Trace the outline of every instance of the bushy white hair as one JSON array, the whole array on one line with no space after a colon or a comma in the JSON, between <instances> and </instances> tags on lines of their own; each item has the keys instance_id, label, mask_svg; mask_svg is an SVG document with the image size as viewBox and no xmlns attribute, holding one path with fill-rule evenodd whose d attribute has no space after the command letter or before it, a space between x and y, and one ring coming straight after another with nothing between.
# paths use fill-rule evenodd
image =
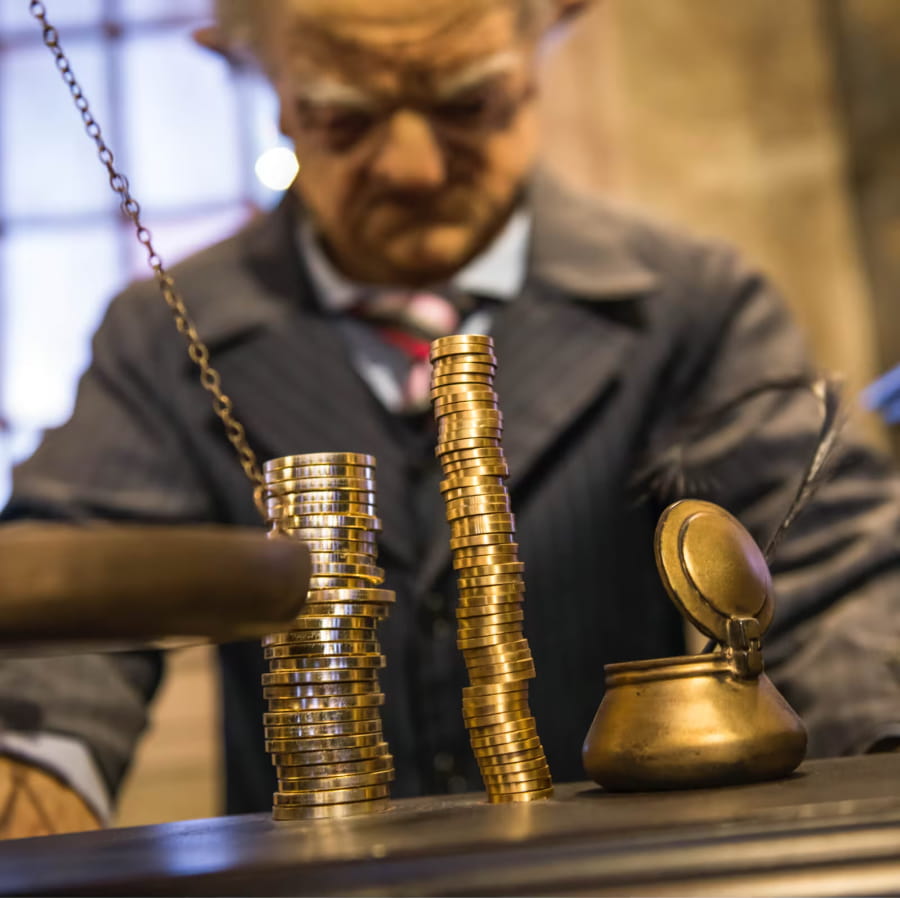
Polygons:
<instances>
[{"instance_id":1,"label":"bushy white hair","mask_svg":"<svg viewBox=\"0 0 900 898\"><path fill-rule=\"evenodd\" d=\"M215 0L214 9L222 40L225 46L237 51L255 53L259 48L260 10L263 4L272 2L272 0ZM494 0L498 3L511 3L518 6L523 28L527 30L539 30L546 26L552 18L558 0Z\"/></svg>"}]
</instances>

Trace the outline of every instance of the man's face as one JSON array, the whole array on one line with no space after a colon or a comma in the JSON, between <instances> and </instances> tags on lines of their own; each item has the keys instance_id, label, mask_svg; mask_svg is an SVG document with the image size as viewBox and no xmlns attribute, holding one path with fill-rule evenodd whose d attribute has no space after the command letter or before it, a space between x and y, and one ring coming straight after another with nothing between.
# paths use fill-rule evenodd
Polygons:
<instances>
[{"instance_id":1,"label":"man's face","mask_svg":"<svg viewBox=\"0 0 900 898\"><path fill-rule=\"evenodd\" d=\"M312 214L335 262L352 278L376 283L421 284L446 279L482 249L502 226L535 155L536 130L533 75L534 48L521 32L513 4L490 0L269 0L272 5L265 32L266 53L281 106L281 128L294 142L302 170L294 186Z\"/></svg>"}]
</instances>

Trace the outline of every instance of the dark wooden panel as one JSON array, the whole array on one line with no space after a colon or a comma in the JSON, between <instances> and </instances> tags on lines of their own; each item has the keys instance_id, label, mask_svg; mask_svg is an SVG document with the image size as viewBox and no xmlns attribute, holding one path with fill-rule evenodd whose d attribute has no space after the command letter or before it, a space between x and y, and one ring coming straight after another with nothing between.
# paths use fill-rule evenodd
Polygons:
<instances>
[{"instance_id":1,"label":"dark wooden panel","mask_svg":"<svg viewBox=\"0 0 900 898\"><path fill-rule=\"evenodd\" d=\"M712 894L755 895L900 893L900 799L894 786L900 775L900 755L880 755L809 763L788 780L750 786L660 794L613 795L584 784L559 787L557 800L529 805L486 805L479 795L402 801L384 815L345 821L275 824L264 814L0 843L0 893L11 895L329 895Z\"/></svg>"}]
</instances>

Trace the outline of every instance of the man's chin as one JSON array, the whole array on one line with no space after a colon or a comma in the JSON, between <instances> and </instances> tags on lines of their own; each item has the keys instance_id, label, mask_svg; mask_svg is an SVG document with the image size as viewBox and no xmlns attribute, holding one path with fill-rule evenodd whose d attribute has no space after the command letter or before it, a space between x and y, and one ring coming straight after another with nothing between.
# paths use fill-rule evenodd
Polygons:
<instances>
[{"instance_id":1,"label":"man's chin","mask_svg":"<svg viewBox=\"0 0 900 898\"><path fill-rule=\"evenodd\" d=\"M473 239L470 231L462 228L445 227L437 228L431 227L396 238L381 248L381 255L386 267L403 277L403 282L412 283L418 285L446 280L453 277L473 256Z\"/></svg>"}]
</instances>

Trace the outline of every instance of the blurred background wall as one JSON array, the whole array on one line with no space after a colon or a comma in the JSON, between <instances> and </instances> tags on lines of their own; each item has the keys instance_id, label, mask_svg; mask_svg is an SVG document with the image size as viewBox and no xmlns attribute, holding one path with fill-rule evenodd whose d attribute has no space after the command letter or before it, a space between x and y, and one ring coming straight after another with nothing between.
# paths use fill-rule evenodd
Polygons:
<instances>
[{"instance_id":1,"label":"blurred background wall","mask_svg":"<svg viewBox=\"0 0 900 898\"><path fill-rule=\"evenodd\" d=\"M896 0L601 0L549 59L544 109L546 162L570 181L706 235L730 241L779 284L808 333L820 364L845 373L854 391L900 360L900 84L900 2ZM28 450L43 428L64 419L101 308L115 286L144 269L38 34L27 15L27 0L0 0L0 418L7 426L0 442L0 501L10 461ZM219 61L190 49L189 31L206 20L208 0L62 0L48 7L137 194L162 254L169 262L220 236L277 195L252 174L258 157L279 145L269 97ZM216 814L220 771L214 677L208 649L178 652L154 713L154 727L142 748L122 797L119 825Z\"/></svg>"}]
</instances>

